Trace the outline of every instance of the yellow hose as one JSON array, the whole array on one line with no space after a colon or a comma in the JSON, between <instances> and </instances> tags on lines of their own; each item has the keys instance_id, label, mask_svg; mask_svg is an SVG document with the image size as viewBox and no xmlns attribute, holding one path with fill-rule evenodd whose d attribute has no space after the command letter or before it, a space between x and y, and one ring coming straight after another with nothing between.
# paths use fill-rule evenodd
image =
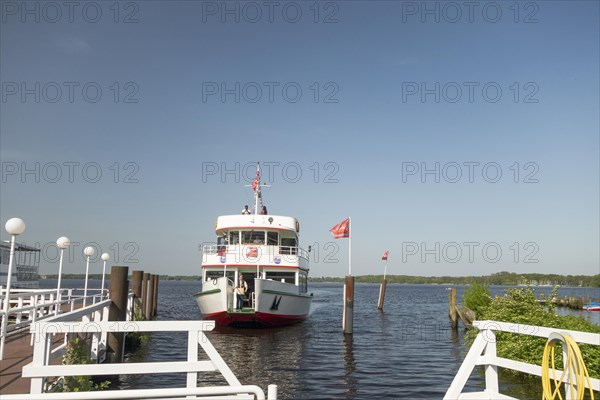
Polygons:
<instances>
[{"instance_id":1,"label":"yellow hose","mask_svg":"<svg viewBox=\"0 0 600 400\"><path fill-rule=\"evenodd\" d=\"M585 384L587 381L591 400L595 400L590 377L579 348L576 342L569 335L555 334L550 336L544 349L542 361L542 376L543 400L563 399L560 389L565 377L569 377L570 392L573 400L583 400L585 392ZM561 342L566 353L566 362L564 362L564 369L559 379L556 378L555 357L555 346L557 342ZM554 391L552 388L552 383L550 379L550 367L552 370L552 380L554 383ZM577 393L576 398L573 393Z\"/></svg>"}]
</instances>

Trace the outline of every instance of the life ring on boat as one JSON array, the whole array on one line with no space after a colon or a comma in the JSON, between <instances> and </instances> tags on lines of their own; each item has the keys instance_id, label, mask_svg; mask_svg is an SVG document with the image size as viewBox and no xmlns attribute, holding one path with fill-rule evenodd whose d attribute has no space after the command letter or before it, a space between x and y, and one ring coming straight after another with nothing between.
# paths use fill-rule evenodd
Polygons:
<instances>
[{"instance_id":1,"label":"life ring on boat","mask_svg":"<svg viewBox=\"0 0 600 400\"><path fill-rule=\"evenodd\" d=\"M215 278L214 279L213 277L212 282L215 287L218 283L217 279Z\"/></svg>"},{"instance_id":2,"label":"life ring on boat","mask_svg":"<svg viewBox=\"0 0 600 400\"><path fill-rule=\"evenodd\" d=\"M296 232L299 233L300 227L299 223L300 222L296 221Z\"/></svg>"}]
</instances>

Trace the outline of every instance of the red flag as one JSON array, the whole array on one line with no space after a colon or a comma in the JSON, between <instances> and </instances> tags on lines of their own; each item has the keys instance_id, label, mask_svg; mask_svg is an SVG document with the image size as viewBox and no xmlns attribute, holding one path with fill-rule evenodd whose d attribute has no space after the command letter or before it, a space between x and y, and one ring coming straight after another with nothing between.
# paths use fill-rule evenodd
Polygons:
<instances>
[{"instance_id":1,"label":"red flag","mask_svg":"<svg viewBox=\"0 0 600 400\"><path fill-rule=\"evenodd\" d=\"M389 255L389 251L387 251L383 254L382 259L383 260L387 261Z\"/></svg>"},{"instance_id":2,"label":"red flag","mask_svg":"<svg viewBox=\"0 0 600 400\"><path fill-rule=\"evenodd\" d=\"M258 163L257 166L257 170L255 178L253 182L252 183L252 187L255 192L260 184L260 176L261 178L260 172L260 168Z\"/></svg>"},{"instance_id":3,"label":"red flag","mask_svg":"<svg viewBox=\"0 0 600 400\"><path fill-rule=\"evenodd\" d=\"M329 230L331 231L335 239L350 237L350 218L347 218L347 219L336 225L331 229Z\"/></svg>"}]
</instances>

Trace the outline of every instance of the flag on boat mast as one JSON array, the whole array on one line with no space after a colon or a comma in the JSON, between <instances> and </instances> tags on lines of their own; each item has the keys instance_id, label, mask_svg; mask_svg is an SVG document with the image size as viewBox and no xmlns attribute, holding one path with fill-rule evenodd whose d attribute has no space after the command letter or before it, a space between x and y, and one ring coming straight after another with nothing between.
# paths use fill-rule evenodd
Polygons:
<instances>
[{"instance_id":1,"label":"flag on boat mast","mask_svg":"<svg viewBox=\"0 0 600 400\"><path fill-rule=\"evenodd\" d=\"M261 175L260 172L260 164L261 163L257 162L257 169L255 179L253 180L252 185L253 191L255 191L256 193L258 186L259 188Z\"/></svg>"},{"instance_id":2,"label":"flag on boat mast","mask_svg":"<svg viewBox=\"0 0 600 400\"><path fill-rule=\"evenodd\" d=\"M349 238L349 275L351 275L351 239L350 228L351 222L350 224L351 218L349 217L332 228L331 227L330 231L333 235L334 239Z\"/></svg>"}]
</instances>

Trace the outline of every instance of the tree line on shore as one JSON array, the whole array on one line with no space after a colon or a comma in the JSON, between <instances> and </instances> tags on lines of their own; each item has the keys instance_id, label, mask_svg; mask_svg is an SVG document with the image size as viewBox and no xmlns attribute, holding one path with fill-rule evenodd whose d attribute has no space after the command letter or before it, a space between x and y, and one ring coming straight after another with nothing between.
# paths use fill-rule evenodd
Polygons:
<instances>
[{"instance_id":1,"label":"tree line on shore","mask_svg":"<svg viewBox=\"0 0 600 400\"><path fill-rule=\"evenodd\" d=\"M399 275L386 275L387 283L410 284L450 284L459 285L476 283L484 285L503 285L510 286L525 285L529 284L534 285L600 287L600 274L594 275L566 275L531 273L513 273L504 271L484 276L421 276ZM381 281L383 277L382 275L362 275L354 277L357 283L377 283ZM173 276L167 275L160 275L160 280L169 280L200 281L201 277L197 275L188 276L180 275ZM308 282L344 282L344 277L311 277ZM85 274L63 274L63 279L85 279ZM102 274L90 274L88 279L102 279ZM43 275L48 279L56 279L58 275Z\"/></svg>"},{"instance_id":2,"label":"tree line on shore","mask_svg":"<svg viewBox=\"0 0 600 400\"><path fill-rule=\"evenodd\" d=\"M421 276L399 275L386 275L387 283L412 284L444 284L465 285L475 283L486 285L503 285L508 286L529 285L565 286L600 287L600 274L594 275L564 275L552 274L500 272L484 276ZM355 282L360 283L378 283L383 279L383 275L363 275L355 277ZM308 280L312 282L344 282L344 277L313 277Z\"/></svg>"}]
</instances>

